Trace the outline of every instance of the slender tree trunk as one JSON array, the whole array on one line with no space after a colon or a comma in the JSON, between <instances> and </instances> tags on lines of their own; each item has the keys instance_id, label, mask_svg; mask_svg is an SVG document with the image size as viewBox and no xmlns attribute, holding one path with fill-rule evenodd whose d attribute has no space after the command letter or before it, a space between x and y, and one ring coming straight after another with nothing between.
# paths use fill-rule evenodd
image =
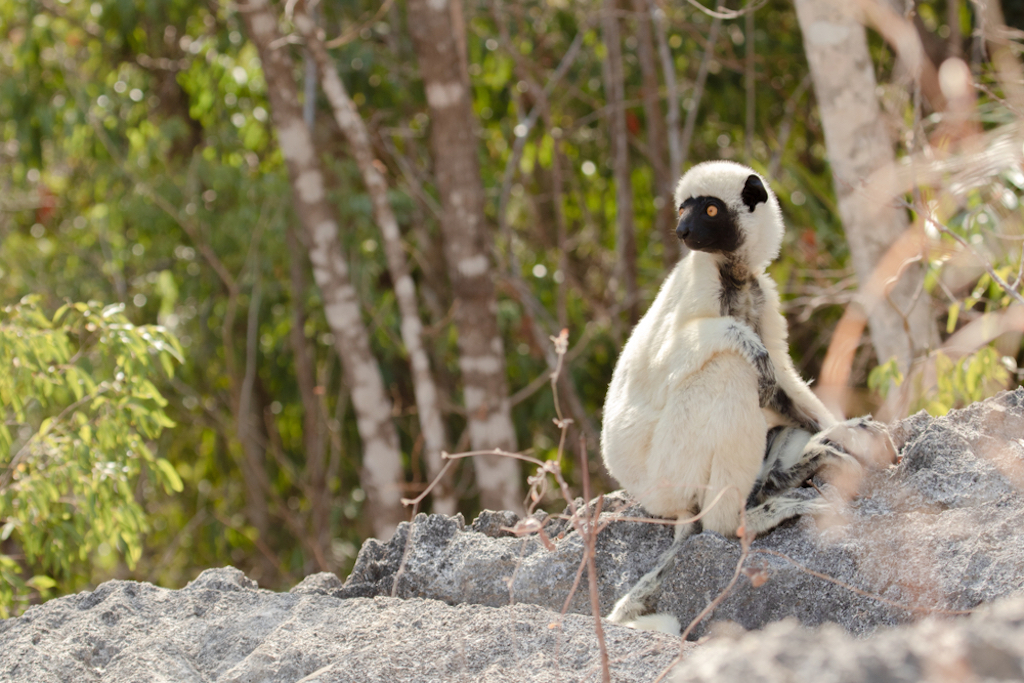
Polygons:
<instances>
[{"instance_id":1,"label":"slender tree trunk","mask_svg":"<svg viewBox=\"0 0 1024 683\"><path fill-rule=\"evenodd\" d=\"M306 232L314 278L324 298L326 319L335 338L335 347L342 362L346 382L350 389L363 449L361 480L366 496L366 515L376 536L387 539L404 516L400 501L404 478L397 434L391 418L392 406L384 386L379 366L370 349L369 337L341 248L338 225L333 208L327 200L320 161L309 130L302 117L293 65L286 47L272 48L282 42L275 15L267 0L250 0L241 13L250 37L258 49L270 100L272 117L281 150L287 164L294 194L294 208Z\"/></svg>"},{"instance_id":2,"label":"slender tree trunk","mask_svg":"<svg viewBox=\"0 0 1024 683\"><path fill-rule=\"evenodd\" d=\"M562 276L557 283L556 298L556 314L558 323L561 328L566 328L569 323L567 287L568 259L568 230L563 201L564 188L562 162L561 134L553 140L552 163L552 200L556 221L556 237L559 262L558 271ZM546 121L549 131L554 129L548 111Z\"/></svg>"},{"instance_id":3,"label":"slender tree trunk","mask_svg":"<svg viewBox=\"0 0 1024 683\"><path fill-rule=\"evenodd\" d=\"M877 102L874 69L868 50L865 29L852 12L856 6L836 0L796 0L795 4L819 107L841 217L844 225L854 267L863 288L881 257L909 226L906 211L890 201L865 196L859 190L862 182L876 170L896 162L892 143L884 126ZM936 335L927 293L922 290L923 270L917 263L905 269L889 298L867 312L873 344L880 363L895 357L904 373L915 356L932 345Z\"/></svg>"},{"instance_id":4,"label":"slender tree trunk","mask_svg":"<svg viewBox=\"0 0 1024 683\"><path fill-rule=\"evenodd\" d=\"M950 29L950 34L947 39L947 44L948 56L953 57L963 57L963 37L961 29L960 16L960 9L961 5L960 0L947 0L947 25Z\"/></svg>"},{"instance_id":5,"label":"slender tree trunk","mask_svg":"<svg viewBox=\"0 0 1024 683\"><path fill-rule=\"evenodd\" d=\"M326 470L326 432L317 395L315 361L304 332L306 320L305 295L307 285L303 251L293 228L289 226L286 230L286 241L290 256L290 275L292 295L292 328L290 332L290 343L295 359L296 378L303 407L303 442L306 465L305 476L310 498L310 519L313 538L322 555L326 557L330 539L330 490Z\"/></svg>"},{"instance_id":6,"label":"slender tree trunk","mask_svg":"<svg viewBox=\"0 0 1024 683\"><path fill-rule=\"evenodd\" d=\"M326 49L317 26L305 11L305 3L300 0L295 7L295 23L304 37L321 75L323 89L332 107L337 124L348 140L371 198L375 218L383 238L385 254L400 313L402 339L410 358L418 415L425 446L425 456L431 481L438 475L445 465L441 454L448 444L441 411L439 395L423 340L423 326L420 318L416 289L410 271L397 220L387 198L388 182L377 168L369 134ZM433 492L433 512L452 515L456 512L457 501L454 495L452 478L449 473Z\"/></svg>"},{"instance_id":7,"label":"slender tree trunk","mask_svg":"<svg viewBox=\"0 0 1024 683\"><path fill-rule=\"evenodd\" d=\"M753 145L755 121L755 36L754 11L748 11L745 17L745 77L746 107L744 149L745 157L749 164L753 159ZM754 4L748 3L748 9Z\"/></svg>"},{"instance_id":8,"label":"slender tree trunk","mask_svg":"<svg viewBox=\"0 0 1024 683\"><path fill-rule=\"evenodd\" d=\"M640 310L639 291L637 281L637 251L633 218L633 201L628 151L628 131L626 125L623 62L617 12L617 0L605 0L602 9L602 34L607 53L606 59L602 62L610 129L613 151L613 172L616 190L616 211L617 237L616 241L617 273L620 283L624 286L629 320L634 324L639 320Z\"/></svg>"},{"instance_id":9,"label":"slender tree trunk","mask_svg":"<svg viewBox=\"0 0 1024 683\"><path fill-rule=\"evenodd\" d=\"M309 524L319 571L328 571L321 558L329 557L331 493L327 469L326 428L317 390L315 359L305 335L306 311L305 302L306 282L304 250L294 226L286 227L286 243L289 254L289 270L292 294L292 327L290 331L290 341L295 359L296 378L303 407L303 444L306 467L303 474L310 502ZM312 135L315 125L317 82L316 62L308 50L303 50L303 118Z\"/></svg>"},{"instance_id":10,"label":"slender tree trunk","mask_svg":"<svg viewBox=\"0 0 1024 683\"><path fill-rule=\"evenodd\" d=\"M497 326L495 289L490 251L493 239L485 227L484 194L480 173L468 78L461 68L451 11L446 0L410 0L408 4L409 28L423 78L431 121L430 138L443 214L442 226L446 259L455 302L455 318L471 445L474 450L501 448L515 451L516 443L509 402L503 342ZM488 454L474 459L483 508L518 510L523 506L518 461Z\"/></svg>"},{"instance_id":11,"label":"slender tree trunk","mask_svg":"<svg viewBox=\"0 0 1024 683\"><path fill-rule=\"evenodd\" d=\"M250 347L249 331L251 326L247 324L245 367L239 372L234 354L235 344L234 328L240 289L236 280L224 269L220 269L221 277L228 291L228 300L222 326L222 336L226 371L230 379L231 407L242 452L239 465L244 485L245 511L247 522L254 527L261 538L265 539L269 531L268 490L269 484L265 464L265 441L253 431L260 425L259 415L253 404L252 386L254 379L250 379L250 357L255 353L255 346ZM268 575L274 571L274 567L262 555L261 570ZM210 262L222 265L215 256ZM258 300L258 292L254 290L251 296Z\"/></svg>"},{"instance_id":12,"label":"slender tree trunk","mask_svg":"<svg viewBox=\"0 0 1024 683\"><path fill-rule=\"evenodd\" d=\"M691 98L691 105L688 110L682 134L681 145L681 166L685 166L688 159L693 136L709 69L709 63L713 56L721 27L722 19L716 16L713 20L708 34L706 46L698 72Z\"/></svg>"},{"instance_id":13,"label":"slender tree trunk","mask_svg":"<svg viewBox=\"0 0 1024 683\"><path fill-rule=\"evenodd\" d=\"M666 34L666 19L656 0L646 0L658 46L658 53L665 81L667 110L666 123L669 152L669 174L672 184L671 191L674 192L674 184L682 175L682 154L680 134L680 108L678 87L674 62ZM672 195L670 191L669 199L671 200Z\"/></svg>"},{"instance_id":14,"label":"slender tree trunk","mask_svg":"<svg viewBox=\"0 0 1024 683\"><path fill-rule=\"evenodd\" d=\"M669 269L679 258L678 240L675 236L676 212L672 198L675 178L671 177L667 157L667 134L665 117L662 113L656 53L648 11L648 0L632 0L637 17L636 22L637 53L642 75L642 96L652 168L654 173L656 206L654 228L663 247L663 264Z\"/></svg>"},{"instance_id":15,"label":"slender tree trunk","mask_svg":"<svg viewBox=\"0 0 1024 683\"><path fill-rule=\"evenodd\" d=\"M239 437L243 450L242 473L246 488L246 517L264 540L269 532L269 517L267 505L267 492L270 484L266 473L266 439L262 429L261 409L254 391L258 328L258 313L260 294L258 285L254 285L250 300L251 304L247 319L246 356L244 375L238 389L236 416Z\"/></svg>"}]
</instances>

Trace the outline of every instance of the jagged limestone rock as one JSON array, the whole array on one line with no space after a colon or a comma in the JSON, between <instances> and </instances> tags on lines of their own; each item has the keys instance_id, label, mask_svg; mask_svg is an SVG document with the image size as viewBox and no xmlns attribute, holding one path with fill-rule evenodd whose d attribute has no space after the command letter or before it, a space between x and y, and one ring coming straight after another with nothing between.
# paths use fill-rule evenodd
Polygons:
<instances>
[{"instance_id":1,"label":"jagged limestone rock","mask_svg":"<svg viewBox=\"0 0 1024 683\"><path fill-rule=\"evenodd\" d=\"M855 683L915 683L922 681L1024 681L1024 599L1009 599L984 608L968 619L928 619L920 623L891 630L879 630L872 638L858 639L832 624L810 630L791 619L770 625L762 631L751 632L736 638L718 638L698 647L668 678L673 683L712 683L757 681L761 683L787 683L791 681L805 681Z\"/></svg>"},{"instance_id":2,"label":"jagged limestone rock","mask_svg":"<svg viewBox=\"0 0 1024 683\"><path fill-rule=\"evenodd\" d=\"M559 628L559 615L531 604L494 608L477 605L450 606L436 600L377 598L336 599L321 592L332 583L323 573L305 581L288 594L261 590L238 570L231 567L207 571L183 590L168 590L144 583L109 581L93 591L56 599L28 610L22 617L0 621L0 681L7 683L246 683L306 683L478 681L509 683L595 680L601 662L592 618L568 614ZM654 680L680 652L677 638L608 625L605 632L616 680Z\"/></svg>"},{"instance_id":3,"label":"jagged limestone rock","mask_svg":"<svg viewBox=\"0 0 1024 683\"><path fill-rule=\"evenodd\" d=\"M745 566L755 581L745 575L718 608L694 632L698 637L715 621L734 621L749 630L792 616L810 626L833 622L856 634L921 618L931 609L964 610L1015 592L1024 578L1024 389L1017 389L935 420L922 413L892 426L902 460L897 467L867 475L859 496L847 505L826 488L836 501L836 515L816 520L805 518L790 521L755 541ZM485 536L460 518L421 515L412 523L403 524L390 542L367 541L345 586L333 593L340 597L382 595L434 598L453 604L470 603L498 606L514 600L560 610L568 598L583 553L580 536L567 521L555 520L545 527L554 549L548 549L535 533L521 538L493 533ZM644 516L644 512L619 492L605 499L602 522L610 522L598 537L596 558L603 612L653 565L671 543L671 528L616 518ZM676 565L657 599L656 611L672 613L685 625L726 587L740 556L739 542L708 531L690 538L677 555ZM590 602L584 590L568 599L570 612L590 613ZM495 530L490 512L479 526ZM509 516L503 526L512 528L515 519Z\"/></svg>"},{"instance_id":4,"label":"jagged limestone rock","mask_svg":"<svg viewBox=\"0 0 1024 683\"><path fill-rule=\"evenodd\" d=\"M170 681L180 683L480 680L500 682L596 680L599 659L585 573L575 594L571 592L583 554L582 540L572 521L538 515L546 534L514 535L519 519L510 512L485 513L468 527L462 517L424 516L401 526L390 542L367 541L345 583L329 573L309 576L288 594L262 590L235 568L208 570L181 591L113 580L92 591L54 600L0 623L0 681L15 683ZM896 468L871 474L861 485L861 496L825 518L795 520L756 540L736 586L694 632L715 634L706 643L686 645L690 654L673 674L680 681L786 680L909 681L955 673L962 679L1024 679L1024 497L1024 388L936 419L917 414L892 428L903 461ZM595 552L602 614L671 544L672 530L648 519L622 492L605 497ZM735 571L742 550L737 540L702 532L686 541L657 599L656 610L676 615L684 625L718 595ZM615 680L649 681L659 676L680 650L676 638L605 624ZM979 614L920 621L932 610L974 610ZM566 603L570 612L558 629L559 613Z\"/></svg>"}]
</instances>

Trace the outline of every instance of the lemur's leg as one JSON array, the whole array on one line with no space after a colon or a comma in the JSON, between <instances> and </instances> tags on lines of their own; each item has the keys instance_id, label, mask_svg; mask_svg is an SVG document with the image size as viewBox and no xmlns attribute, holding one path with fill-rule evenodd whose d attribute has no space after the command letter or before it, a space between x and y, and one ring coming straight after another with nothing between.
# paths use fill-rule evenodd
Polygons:
<instances>
[{"instance_id":1,"label":"lemur's leg","mask_svg":"<svg viewBox=\"0 0 1024 683\"><path fill-rule=\"evenodd\" d=\"M830 443L852 457L863 466L871 468L882 468L895 463L897 458L896 450L886 425L867 417L858 417L836 424L823 433Z\"/></svg>"},{"instance_id":2,"label":"lemur's leg","mask_svg":"<svg viewBox=\"0 0 1024 683\"><path fill-rule=\"evenodd\" d=\"M654 606L648 604L660 588L665 576L673 567L677 551L688 537L697 532L697 522L676 524L674 541L667 551L663 553L655 567L643 576L618 600L607 618L610 622L628 625L639 617L652 611Z\"/></svg>"},{"instance_id":3,"label":"lemur's leg","mask_svg":"<svg viewBox=\"0 0 1024 683\"><path fill-rule=\"evenodd\" d=\"M812 443L815 435L799 428L778 426L768 431L765 456L760 471L747 500L747 509L752 508L763 502L769 497L782 493L799 485L813 474L822 464L820 460L828 455Z\"/></svg>"},{"instance_id":4,"label":"lemur's leg","mask_svg":"<svg viewBox=\"0 0 1024 683\"><path fill-rule=\"evenodd\" d=\"M799 428L812 434L820 432L822 427L815 419L805 413L780 386L776 386L767 404L771 409L788 418Z\"/></svg>"},{"instance_id":5,"label":"lemur's leg","mask_svg":"<svg viewBox=\"0 0 1024 683\"><path fill-rule=\"evenodd\" d=\"M789 491L767 497L763 502L746 510L746 532L758 535L772 529L781 523L791 518L807 514L815 514L823 512L829 508L829 503L820 497L808 499L800 498L791 488Z\"/></svg>"},{"instance_id":6,"label":"lemur's leg","mask_svg":"<svg viewBox=\"0 0 1024 683\"><path fill-rule=\"evenodd\" d=\"M821 511L828 504L820 499L805 500L787 493L824 468L838 468L852 475L854 483L859 481L865 467L889 464L895 460L895 451L885 425L868 418L853 418L816 434L792 427L777 427L769 431L765 459L758 477L746 503L747 529L755 533L761 533L791 517Z\"/></svg>"},{"instance_id":7,"label":"lemur's leg","mask_svg":"<svg viewBox=\"0 0 1024 683\"><path fill-rule=\"evenodd\" d=\"M769 431L763 464L746 503L746 531L755 535L769 531L785 520L801 515L822 513L831 505L821 498L804 499L793 490L821 469L838 464L860 472L864 466L884 464L895 460L895 452L885 426L868 418L854 418L816 434L794 427L777 427ZM666 575L674 565L675 556L685 540L697 531L697 523L677 524L673 545L661 556L657 565L640 579L616 604L607 618L614 623L631 625L654 608L649 603L660 588Z\"/></svg>"},{"instance_id":8,"label":"lemur's leg","mask_svg":"<svg viewBox=\"0 0 1024 683\"><path fill-rule=\"evenodd\" d=\"M801 484L827 465L840 464L859 470L860 463L847 452L843 445L832 437L837 428L846 428L846 422L814 435L795 427L776 427L769 432L765 459L758 477L747 501L747 508L752 508Z\"/></svg>"},{"instance_id":9,"label":"lemur's leg","mask_svg":"<svg viewBox=\"0 0 1024 683\"><path fill-rule=\"evenodd\" d=\"M852 466L860 468L855 460L827 438L828 432L823 432L816 435L795 427L777 427L769 431L765 458L758 478L747 500L746 519L746 530L756 535L769 530L786 520L797 516L822 512L829 506L822 498L805 499L792 491L828 463L852 461Z\"/></svg>"}]
</instances>

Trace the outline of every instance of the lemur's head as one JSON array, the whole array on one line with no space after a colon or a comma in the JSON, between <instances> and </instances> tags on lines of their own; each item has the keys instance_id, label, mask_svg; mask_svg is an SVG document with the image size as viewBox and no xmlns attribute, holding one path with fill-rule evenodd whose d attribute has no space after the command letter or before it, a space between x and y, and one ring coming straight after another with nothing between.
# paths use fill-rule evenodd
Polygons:
<instances>
[{"instance_id":1,"label":"lemur's head","mask_svg":"<svg viewBox=\"0 0 1024 683\"><path fill-rule=\"evenodd\" d=\"M761 273L777 255L780 248L784 230L780 207L776 198L762 177L748 167L730 161L709 161L694 166L680 180L675 191L675 199L680 219L675 233L691 250L731 256L747 267L752 273Z\"/></svg>"}]
</instances>

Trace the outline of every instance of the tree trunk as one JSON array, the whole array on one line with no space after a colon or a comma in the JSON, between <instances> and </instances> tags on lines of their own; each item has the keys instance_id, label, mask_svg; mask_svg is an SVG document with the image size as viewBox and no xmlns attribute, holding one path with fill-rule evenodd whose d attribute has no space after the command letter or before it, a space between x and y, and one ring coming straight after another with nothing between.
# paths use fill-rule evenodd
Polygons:
<instances>
[{"instance_id":1,"label":"tree trunk","mask_svg":"<svg viewBox=\"0 0 1024 683\"><path fill-rule=\"evenodd\" d=\"M230 403L239 442L242 449L239 467L243 478L246 516L247 521L256 529L261 541L267 538L270 525L268 508L269 484L265 464L265 440L253 434L253 429L260 425L257 409L254 405L252 386L254 379L248 380L250 359L255 353L255 347L249 338L250 325L247 324L245 368L239 372L235 358L235 340L234 329L240 290L236 280L204 242L194 241L198 248L219 275L228 293L227 303L221 329L226 373L230 381ZM257 570L264 579L274 574L276 568L264 554L253 562L259 566ZM258 291L254 288L252 294L258 301Z\"/></svg>"},{"instance_id":2,"label":"tree trunk","mask_svg":"<svg viewBox=\"0 0 1024 683\"><path fill-rule=\"evenodd\" d=\"M681 150L680 163L681 167L686 165L695 129L696 122L702 99L709 69L709 63L713 57L721 26L722 20L719 16L714 16L709 31L705 49L691 96L691 105L688 110L682 134L680 145Z\"/></svg>"},{"instance_id":3,"label":"tree trunk","mask_svg":"<svg viewBox=\"0 0 1024 683\"><path fill-rule=\"evenodd\" d=\"M303 407L303 441L306 466L305 473L310 500L310 518L313 540L321 555L327 557L330 543L330 512L331 506L330 485L327 475L326 431L317 393L315 359L304 332L306 320L305 294L307 285L305 267L301 246L293 228L289 226L286 230L286 242L289 252L289 267L292 295L292 328L290 332L290 344L294 353L296 378ZM319 571L328 571L329 567L319 567ZM307 65L307 75L311 68Z\"/></svg>"},{"instance_id":4,"label":"tree trunk","mask_svg":"<svg viewBox=\"0 0 1024 683\"><path fill-rule=\"evenodd\" d=\"M623 63L617 14L617 0L605 0L602 10L602 32L607 54L602 63L610 131L613 150L613 173L616 190L616 213L617 235L616 240L617 276L625 290L626 304L630 323L634 324L639 320L640 312L639 291L637 281L637 253L633 215L633 201L628 152L628 131L626 126Z\"/></svg>"},{"instance_id":5,"label":"tree trunk","mask_svg":"<svg viewBox=\"0 0 1024 683\"><path fill-rule=\"evenodd\" d=\"M752 8L752 3L750 3L745 18L745 76L746 108L744 146L745 157L749 165L753 160L753 145L755 121L755 38L754 15Z\"/></svg>"},{"instance_id":6,"label":"tree trunk","mask_svg":"<svg viewBox=\"0 0 1024 683\"><path fill-rule=\"evenodd\" d=\"M671 206L675 183L682 175L682 154L680 134L680 114L678 86L674 62L666 34L666 16L655 0L647 0L648 9L657 41L659 58L661 63L666 90L666 102L667 106L666 123L669 153L669 175L673 184L668 199ZM672 213L675 215L675 206Z\"/></svg>"},{"instance_id":7,"label":"tree trunk","mask_svg":"<svg viewBox=\"0 0 1024 683\"><path fill-rule=\"evenodd\" d=\"M366 496L365 517L370 520L374 535L387 539L404 516L400 501L404 479L397 434L391 419L392 405L386 393L379 366L370 349L369 337L341 248L338 225L333 208L327 200L320 161L309 130L303 119L292 61L285 47L270 47L282 43L276 16L266 0L250 0L242 14L250 37L258 50L266 82L272 117L281 150L288 168L294 195L294 208L305 230L314 277L324 300L326 319L335 338L335 347L342 362L346 382L350 389L363 449L361 480Z\"/></svg>"},{"instance_id":8,"label":"tree trunk","mask_svg":"<svg viewBox=\"0 0 1024 683\"><path fill-rule=\"evenodd\" d=\"M480 175L477 144L467 76L462 70L450 8L445 0L409 0L409 28L423 78L431 121L430 139L443 215L442 226L446 259L455 302L455 316L471 447L475 450L495 449L516 450L516 442L509 401L503 342L497 326L495 285L490 254L493 239L486 229L484 211L484 192ZM518 461L495 455L486 455L473 459L483 508L519 510L523 506Z\"/></svg>"},{"instance_id":9,"label":"tree trunk","mask_svg":"<svg viewBox=\"0 0 1024 683\"><path fill-rule=\"evenodd\" d=\"M679 179L671 177L668 161L667 127L660 103L658 69L648 5L649 0L633 0L636 17L637 54L642 76L642 98L646 123L648 144L655 183L655 213L654 228L658 239L663 246L662 260L666 268L671 268L679 259L679 242L674 233L677 214L673 203L674 182ZM674 81L674 74L666 77Z\"/></svg>"},{"instance_id":10,"label":"tree trunk","mask_svg":"<svg viewBox=\"0 0 1024 683\"><path fill-rule=\"evenodd\" d=\"M261 539L266 539L269 531L269 516L266 503L269 493L270 485L266 470L266 438L262 431L262 411L255 390L257 368L258 316L261 297L261 280L257 267L250 298L246 327L246 349L244 374L238 392L237 422L239 438L242 444L244 457L242 469L247 495L247 518L256 529Z\"/></svg>"},{"instance_id":11,"label":"tree trunk","mask_svg":"<svg viewBox=\"0 0 1024 683\"><path fill-rule=\"evenodd\" d=\"M336 122L350 144L371 199L375 218L383 238L385 254L400 313L402 339L410 358L418 415L425 446L424 451L430 480L439 475L445 464L442 454L448 443L441 412L439 395L422 337L423 327L420 317L416 288L411 275L397 220L387 199L388 183L378 169L369 134L328 53L315 23L306 12L305 3L300 0L295 7L295 24L302 34L320 72L323 90L333 110ZM453 480L450 471L432 492L433 512L451 515L457 511L457 501L453 489Z\"/></svg>"},{"instance_id":12,"label":"tree trunk","mask_svg":"<svg viewBox=\"0 0 1024 683\"><path fill-rule=\"evenodd\" d=\"M866 284L879 260L908 227L907 213L893 202L865 196L859 190L862 183L873 172L895 162L893 144L884 126L875 93L876 85L873 65L868 52L865 29L853 13L854 5L833 0L796 0L795 4L819 107L841 218L844 225L854 267L863 288ZM916 263L906 268L888 299L867 312L873 344L880 363L895 357L905 373L915 356L932 345L936 335L927 293L922 291L923 269Z\"/></svg>"}]
</instances>

